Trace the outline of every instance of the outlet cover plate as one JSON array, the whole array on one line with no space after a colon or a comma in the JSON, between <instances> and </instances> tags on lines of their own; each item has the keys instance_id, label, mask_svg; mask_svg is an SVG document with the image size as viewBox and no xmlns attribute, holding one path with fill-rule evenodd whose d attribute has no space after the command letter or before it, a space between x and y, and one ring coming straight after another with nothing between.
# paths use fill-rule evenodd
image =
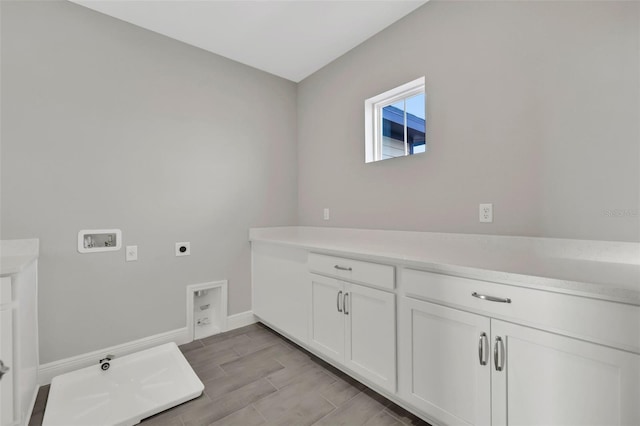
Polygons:
<instances>
[{"instance_id":1,"label":"outlet cover plate","mask_svg":"<svg viewBox=\"0 0 640 426\"><path fill-rule=\"evenodd\" d=\"M493 221L493 205L490 203L482 203L484 204L479 204L479 221L482 223L492 223Z\"/></svg>"},{"instance_id":2,"label":"outlet cover plate","mask_svg":"<svg viewBox=\"0 0 640 426\"><path fill-rule=\"evenodd\" d=\"M126 255L126 260L127 262L132 261L137 261L138 259L138 246L136 245L134 246L126 246L126 251L125 249Z\"/></svg>"}]
</instances>

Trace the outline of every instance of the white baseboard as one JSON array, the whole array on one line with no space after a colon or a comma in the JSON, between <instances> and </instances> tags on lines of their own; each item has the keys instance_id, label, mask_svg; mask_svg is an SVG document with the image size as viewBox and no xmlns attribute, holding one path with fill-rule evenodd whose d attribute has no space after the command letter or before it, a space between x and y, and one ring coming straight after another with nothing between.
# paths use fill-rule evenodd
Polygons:
<instances>
[{"instance_id":1,"label":"white baseboard","mask_svg":"<svg viewBox=\"0 0 640 426\"><path fill-rule=\"evenodd\" d=\"M247 311L236 314L227 317L227 327L225 331L228 331L246 326L252 324L256 323L258 321L254 315L252 311Z\"/></svg>"},{"instance_id":2,"label":"white baseboard","mask_svg":"<svg viewBox=\"0 0 640 426\"><path fill-rule=\"evenodd\" d=\"M122 356L166 343L170 342L174 342L179 345L190 342L188 328L183 328L147 337L130 342L110 347L84 354L40 365L38 371L38 382L40 386L49 384L55 376L93 365L97 365L99 360L106 354L112 354L118 356Z\"/></svg>"}]
</instances>

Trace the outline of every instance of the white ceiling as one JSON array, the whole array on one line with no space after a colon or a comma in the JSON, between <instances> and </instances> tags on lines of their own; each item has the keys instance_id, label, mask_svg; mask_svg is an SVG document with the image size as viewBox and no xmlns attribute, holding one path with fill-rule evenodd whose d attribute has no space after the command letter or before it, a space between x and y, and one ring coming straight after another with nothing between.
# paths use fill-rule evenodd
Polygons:
<instances>
[{"instance_id":1,"label":"white ceiling","mask_svg":"<svg viewBox=\"0 0 640 426\"><path fill-rule=\"evenodd\" d=\"M168 0L69 0L78 4L144 28L296 82L300 81L428 1L404 0L290 0L286 1L264 0Z\"/></svg>"}]
</instances>

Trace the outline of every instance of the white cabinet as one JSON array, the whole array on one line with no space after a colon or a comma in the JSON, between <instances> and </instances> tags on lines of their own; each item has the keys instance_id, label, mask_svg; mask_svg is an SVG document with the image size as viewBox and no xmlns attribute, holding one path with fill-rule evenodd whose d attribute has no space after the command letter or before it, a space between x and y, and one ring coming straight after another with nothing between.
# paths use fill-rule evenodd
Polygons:
<instances>
[{"instance_id":1,"label":"white cabinet","mask_svg":"<svg viewBox=\"0 0 640 426\"><path fill-rule=\"evenodd\" d=\"M352 371L370 382L392 393L396 391L396 318L395 293L381 289L393 289L395 284L395 270L392 266L316 254L295 248L268 244L252 243L253 312L261 320L289 337ZM352 281L363 282L372 280L371 286L359 284ZM321 271L324 275L309 273L309 269Z\"/></svg>"},{"instance_id":2,"label":"white cabinet","mask_svg":"<svg viewBox=\"0 0 640 426\"><path fill-rule=\"evenodd\" d=\"M492 344L497 353L492 366L492 417L494 425L640 425L640 355L630 353L502 321L491 320Z\"/></svg>"},{"instance_id":3,"label":"white cabinet","mask_svg":"<svg viewBox=\"0 0 640 426\"><path fill-rule=\"evenodd\" d=\"M395 294L366 287L361 285L346 283L345 288L345 300L344 304L346 333L345 338L345 365L352 370L388 391L395 392L396 388L396 323Z\"/></svg>"},{"instance_id":4,"label":"white cabinet","mask_svg":"<svg viewBox=\"0 0 640 426\"><path fill-rule=\"evenodd\" d=\"M401 397L421 410L445 424L488 425L640 425L640 356L619 350L466 312L411 298L401 300L401 367Z\"/></svg>"},{"instance_id":5,"label":"white cabinet","mask_svg":"<svg viewBox=\"0 0 640 426\"><path fill-rule=\"evenodd\" d=\"M400 396L408 402L446 424L473 425L489 425L491 421L491 402L490 331L490 320L486 317L410 298L402 298L400 306L399 330L400 354L400 372L401 378Z\"/></svg>"},{"instance_id":6,"label":"white cabinet","mask_svg":"<svg viewBox=\"0 0 640 426\"><path fill-rule=\"evenodd\" d=\"M542 330L494 318L508 315L524 322L545 321L525 316L526 310L517 308L539 297L532 289L529 301L526 293L505 291L501 286L492 287L486 282L476 283L482 294L473 291L474 282L425 272L413 271L404 275L404 289L416 297L438 301L436 303L411 297L401 297L399 319L400 397L442 424L490 425L640 425L640 355L600 344L562 335L557 332L583 334L583 327L565 321L566 329ZM581 316L583 322L592 323L596 313L585 309ZM461 294L447 299L442 296L447 292L454 294L459 285L465 289ZM602 319L613 327L617 317L612 315ZM618 328L634 329L623 322ZM457 308L441 306L447 301ZM474 309L473 313L456 307ZM440 286L445 279L449 287ZM620 334L620 330L612 330L612 334ZM572 304L583 303L579 299Z\"/></svg>"},{"instance_id":7,"label":"white cabinet","mask_svg":"<svg viewBox=\"0 0 640 426\"><path fill-rule=\"evenodd\" d=\"M311 274L311 304L309 340L310 346L328 357L343 364L350 369L387 390L394 392L396 379L395 344L395 294L314 274Z\"/></svg>"},{"instance_id":8,"label":"white cabinet","mask_svg":"<svg viewBox=\"0 0 640 426\"><path fill-rule=\"evenodd\" d=\"M357 374L388 391L396 392L396 349L395 294L363 285L311 273L311 305L309 327L309 345L318 352L342 364ZM375 270L387 270L388 266L337 258L331 258L326 269L331 273L335 270L350 273L354 272L354 267L344 265L358 265L353 275L363 277L370 276L369 265ZM314 270L313 265L323 265L317 259L325 261L330 257L313 254L310 257L310 267ZM386 278L378 277L375 284L381 287L389 282ZM333 268L336 264L341 268ZM393 268L391 276L393 281Z\"/></svg>"},{"instance_id":9,"label":"white cabinet","mask_svg":"<svg viewBox=\"0 0 640 426\"><path fill-rule=\"evenodd\" d=\"M307 325L309 309L307 255L305 250L288 247L257 243L253 242L252 247L252 290L253 313L264 322L276 328L281 332L303 343L307 341Z\"/></svg>"}]
</instances>

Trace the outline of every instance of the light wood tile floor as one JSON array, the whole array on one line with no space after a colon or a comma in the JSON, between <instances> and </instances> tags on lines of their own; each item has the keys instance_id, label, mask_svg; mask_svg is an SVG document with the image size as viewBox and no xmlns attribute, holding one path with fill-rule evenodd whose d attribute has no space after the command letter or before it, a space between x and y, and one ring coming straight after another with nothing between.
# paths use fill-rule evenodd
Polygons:
<instances>
[{"instance_id":1,"label":"light wood tile floor","mask_svg":"<svg viewBox=\"0 0 640 426\"><path fill-rule=\"evenodd\" d=\"M203 396L158 414L143 421L142 426L166 425L174 426L235 425L241 426L264 425L290 425L295 426L318 425L380 426L387 425L429 425L415 416L259 323L183 345L180 348L205 386ZM44 386L39 391L29 426L41 426L50 386Z\"/></svg>"}]
</instances>

